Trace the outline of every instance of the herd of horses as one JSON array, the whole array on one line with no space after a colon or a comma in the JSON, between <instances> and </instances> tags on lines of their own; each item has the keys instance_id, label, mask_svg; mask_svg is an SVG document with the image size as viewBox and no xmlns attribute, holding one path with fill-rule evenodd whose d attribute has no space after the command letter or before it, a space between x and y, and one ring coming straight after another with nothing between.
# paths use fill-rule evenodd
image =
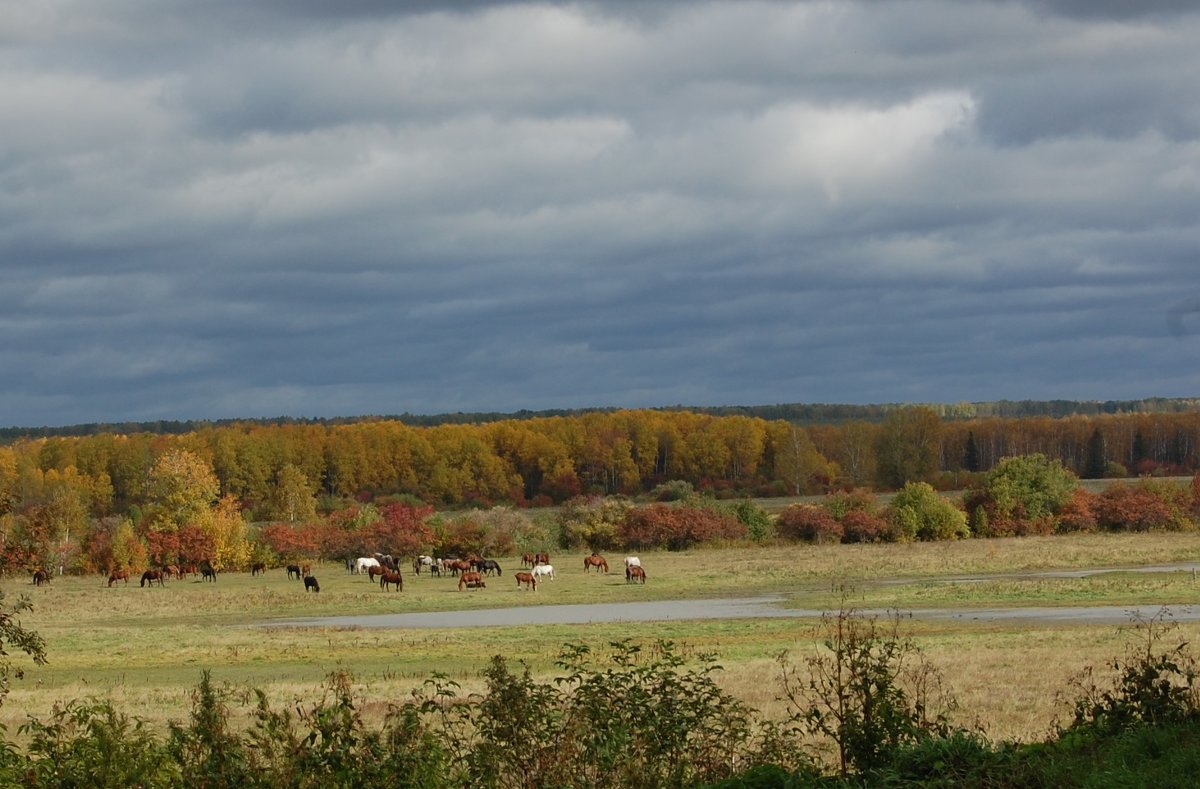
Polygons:
<instances>
[{"instance_id":1,"label":"herd of horses","mask_svg":"<svg viewBox=\"0 0 1200 789\"><path fill-rule=\"evenodd\" d=\"M413 573L418 576L423 571L439 578L445 574L458 578L458 590L486 588L486 577L504 575L498 561L471 555L466 558L442 558L421 554L412 561ZM399 560L392 555L376 553L372 556L346 560L346 571L355 574L365 574L372 583L378 576L381 589L403 591L404 584ZM218 572L209 560L194 565L174 564L146 570L141 574L140 587L163 585L170 579L182 580L192 574L200 575L202 581L216 582ZM515 574L517 588L536 591L539 583L555 579L556 575L548 553L524 553L521 560L523 569ZM310 564L288 564L286 568L288 579L303 580L305 591L320 592L319 581L312 575ZM626 583L645 583L646 576L639 557L628 556L624 558ZM610 572L608 562L602 555L594 552L583 559L584 571ZM118 568L109 572L107 586L112 587L118 580L128 585L131 574L130 569ZM51 574L41 567L32 573L32 584L39 586L50 583ZM255 562L251 568L252 576L264 575L269 569L264 562Z\"/></svg>"}]
</instances>

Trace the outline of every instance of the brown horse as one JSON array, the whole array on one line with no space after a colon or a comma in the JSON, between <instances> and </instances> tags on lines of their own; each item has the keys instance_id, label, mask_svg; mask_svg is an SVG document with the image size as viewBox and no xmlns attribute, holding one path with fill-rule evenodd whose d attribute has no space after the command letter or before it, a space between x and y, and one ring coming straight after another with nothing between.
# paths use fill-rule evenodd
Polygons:
<instances>
[{"instance_id":1,"label":"brown horse","mask_svg":"<svg viewBox=\"0 0 1200 789\"><path fill-rule=\"evenodd\" d=\"M445 569L449 569L452 575L458 576L463 572L472 570L472 566L470 560L460 559L452 559L444 561L443 565Z\"/></svg>"},{"instance_id":2,"label":"brown horse","mask_svg":"<svg viewBox=\"0 0 1200 789\"><path fill-rule=\"evenodd\" d=\"M290 579L294 578L298 580L302 579L303 577L300 566L296 564L290 564L286 566L288 578Z\"/></svg>"},{"instance_id":3,"label":"brown horse","mask_svg":"<svg viewBox=\"0 0 1200 789\"><path fill-rule=\"evenodd\" d=\"M32 573L32 583L36 586L41 586L50 583L50 575L48 571L39 568Z\"/></svg>"},{"instance_id":4,"label":"brown horse","mask_svg":"<svg viewBox=\"0 0 1200 789\"><path fill-rule=\"evenodd\" d=\"M169 579L173 578L179 580L183 580L184 576L183 570L180 566L172 564L165 567L164 570L164 574L165 578Z\"/></svg>"},{"instance_id":5,"label":"brown horse","mask_svg":"<svg viewBox=\"0 0 1200 789\"><path fill-rule=\"evenodd\" d=\"M524 585L527 588L536 592L537 586L537 581L535 577L532 573L522 571L515 574L518 590Z\"/></svg>"},{"instance_id":6,"label":"brown horse","mask_svg":"<svg viewBox=\"0 0 1200 789\"><path fill-rule=\"evenodd\" d=\"M368 568L369 581L373 583L376 576L382 576L387 570L381 566L377 565Z\"/></svg>"},{"instance_id":7,"label":"brown horse","mask_svg":"<svg viewBox=\"0 0 1200 789\"><path fill-rule=\"evenodd\" d=\"M598 554L593 554L584 558L583 563L585 572L589 572L592 567L596 567L598 571L602 569L604 573L609 573L609 567L605 558Z\"/></svg>"},{"instance_id":8,"label":"brown horse","mask_svg":"<svg viewBox=\"0 0 1200 789\"><path fill-rule=\"evenodd\" d=\"M312 591L316 593L320 592L319 584L316 578L310 575L304 576L304 580L305 591Z\"/></svg>"},{"instance_id":9,"label":"brown horse","mask_svg":"<svg viewBox=\"0 0 1200 789\"><path fill-rule=\"evenodd\" d=\"M521 560L522 567L532 567L536 560L535 554L531 553L523 553Z\"/></svg>"},{"instance_id":10,"label":"brown horse","mask_svg":"<svg viewBox=\"0 0 1200 789\"><path fill-rule=\"evenodd\" d=\"M252 576L256 576L260 574L265 574L266 570L266 564L262 562L257 562L252 565Z\"/></svg>"},{"instance_id":11,"label":"brown horse","mask_svg":"<svg viewBox=\"0 0 1200 789\"><path fill-rule=\"evenodd\" d=\"M156 580L160 586L164 586L164 575L162 571L155 569L151 569L144 572L141 577L140 586L144 588L148 583L152 586Z\"/></svg>"},{"instance_id":12,"label":"brown horse","mask_svg":"<svg viewBox=\"0 0 1200 789\"><path fill-rule=\"evenodd\" d=\"M480 572L472 571L466 571L461 573L458 587L460 591L465 587L470 588L485 588L486 585Z\"/></svg>"},{"instance_id":13,"label":"brown horse","mask_svg":"<svg viewBox=\"0 0 1200 789\"><path fill-rule=\"evenodd\" d=\"M627 583L638 582L644 584L646 580L646 575L644 569L639 565L632 565L626 568L626 577Z\"/></svg>"},{"instance_id":14,"label":"brown horse","mask_svg":"<svg viewBox=\"0 0 1200 789\"><path fill-rule=\"evenodd\" d=\"M534 565L546 564L550 564L550 557L548 552L542 552L535 555Z\"/></svg>"},{"instance_id":15,"label":"brown horse","mask_svg":"<svg viewBox=\"0 0 1200 789\"><path fill-rule=\"evenodd\" d=\"M394 585L397 591L403 591L403 581L401 573L398 571L385 570L381 576L380 585L381 589L386 590L389 585Z\"/></svg>"},{"instance_id":16,"label":"brown horse","mask_svg":"<svg viewBox=\"0 0 1200 789\"><path fill-rule=\"evenodd\" d=\"M108 587L112 587L116 581L121 580L127 585L129 577L129 571L126 569L117 569L110 572L107 583Z\"/></svg>"}]
</instances>

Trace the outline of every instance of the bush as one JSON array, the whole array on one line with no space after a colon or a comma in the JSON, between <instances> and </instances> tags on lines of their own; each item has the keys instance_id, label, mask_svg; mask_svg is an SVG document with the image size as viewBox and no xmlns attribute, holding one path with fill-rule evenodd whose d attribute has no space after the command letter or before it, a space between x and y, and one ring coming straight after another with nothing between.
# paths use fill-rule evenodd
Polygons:
<instances>
[{"instance_id":1,"label":"bush","mask_svg":"<svg viewBox=\"0 0 1200 789\"><path fill-rule=\"evenodd\" d=\"M1179 530L1191 526L1180 504L1184 493L1159 483L1144 480L1135 485L1114 484L1098 495L1093 508L1098 526L1105 530L1142 532L1156 530Z\"/></svg>"},{"instance_id":2,"label":"bush","mask_svg":"<svg viewBox=\"0 0 1200 789\"><path fill-rule=\"evenodd\" d=\"M870 514L875 514L880 510L875 493L869 489L860 487L848 492L839 491L828 494L821 505L836 519L842 521L846 515L852 512L864 512Z\"/></svg>"},{"instance_id":3,"label":"bush","mask_svg":"<svg viewBox=\"0 0 1200 789\"><path fill-rule=\"evenodd\" d=\"M782 536L788 539L822 543L840 542L844 532L843 528L825 508L806 504L793 504L783 510L776 520L776 530Z\"/></svg>"},{"instance_id":4,"label":"bush","mask_svg":"<svg viewBox=\"0 0 1200 789\"><path fill-rule=\"evenodd\" d=\"M744 499L732 507L732 513L740 523L745 526L748 536L756 542L763 542L774 536L775 530L774 524L768 512L748 499Z\"/></svg>"},{"instance_id":5,"label":"bush","mask_svg":"<svg viewBox=\"0 0 1200 789\"><path fill-rule=\"evenodd\" d=\"M1200 722L1200 687L1196 684L1200 673L1195 660L1187 650L1187 642L1181 642L1172 647L1163 647L1162 643L1176 626L1164 622L1161 615L1136 622L1136 631L1141 637L1141 643L1129 648L1125 657L1113 660L1109 665L1117 677L1108 688L1101 688L1090 669L1076 683L1081 692L1074 704L1074 715L1068 731L1081 729L1109 734L1130 729L1142 724L1159 725L1186 722Z\"/></svg>"},{"instance_id":6,"label":"bush","mask_svg":"<svg viewBox=\"0 0 1200 789\"><path fill-rule=\"evenodd\" d=\"M1096 500L1096 496L1083 488L1077 488L1061 509L1056 527L1057 531L1064 533L1075 532L1095 532L1098 526L1094 509Z\"/></svg>"},{"instance_id":7,"label":"bush","mask_svg":"<svg viewBox=\"0 0 1200 789\"><path fill-rule=\"evenodd\" d=\"M973 513L983 507L986 511L987 532L976 532L982 536L999 536L1049 533L1055 529L1057 515L1078 487L1078 479L1057 460L1052 460L1041 454L1005 457L964 494L964 504L967 510Z\"/></svg>"},{"instance_id":8,"label":"bush","mask_svg":"<svg viewBox=\"0 0 1200 789\"><path fill-rule=\"evenodd\" d=\"M618 528L634 505L622 497L605 497L593 496L575 498L563 505L558 516L559 529L562 547L572 549L585 547L594 551L612 550L618 546Z\"/></svg>"},{"instance_id":9,"label":"bush","mask_svg":"<svg viewBox=\"0 0 1200 789\"><path fill-rule=\"evenodd\" d=\"M878 515L862 510L851 510L842 518L841 523L843 530L843 543L861 543L893 540L894 534L888 521Z\"/></svg>"},{"instance_id":10,"label":"bush","mask_svg":"<svg viewBox=\"0 0 1200 789\"><path fill-rule=\"evenodd\" d=\"M631 549L664 548L671 550L683 550L700 543L726 539L745 538L747 531L746 527L731 514L714 509L656 503L648 506L629 510L618 530L618 537L622 545Z\"/></svg>"},{"instance_id":11,"label":"bush","mask_svg":"<svg viewBox=\"0 0 1200 789\"><path fill-rule=\"evenodd\" d=\"M955 539L968 536L966 514L937 493L926 483L907 483L891 502L889 521L900 539L937 540Z\"/></svg>"},{"instance_id":12,"label":"bush","mask_svg":"<svg viewBox=\"0 0 1200 789\"><path fill-rule=\"evenodd\" d=\"M809 678L802 680L782 656L784 692L794 720L807 732L827 739L836 750L842 776L854 771L865 772L889 765L899 748L937 736L947 736L952 730L943 714L956 706L951 698L940 696L940 677L924 660L914 642L900 634L898 614L890 617L885 628L876 617L864 617L843 606L839 612L821 617L822 650L807 659Z\"/></svg>"}]
</instances>

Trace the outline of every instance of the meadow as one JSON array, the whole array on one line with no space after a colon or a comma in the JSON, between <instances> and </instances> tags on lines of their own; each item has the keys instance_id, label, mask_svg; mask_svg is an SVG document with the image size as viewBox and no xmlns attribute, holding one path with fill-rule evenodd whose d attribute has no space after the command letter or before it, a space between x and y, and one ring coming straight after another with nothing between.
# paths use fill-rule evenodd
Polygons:
<instances>
[{"instance_id":1,"label":"meadow","mask_svg":"<svg viewBox=\"0 0 1200 789\"><path fill-rule=\"evenodd\" d=\"M257 578L247 573L222 573L214 585L194 577L148 588L118 583L110 589L99 576L55 578L48 586L34 587L27 578L6 578L0 585L9 602L21 594L31 598L34 610L20 619L46 639L48 665L34 666L22 656L13 657L26 671L0 710L0 720L13 734L28 714L44 717L55 703L74 698L109 697L129 713L154 722L186 718L202 670L249 707L255 687L283 706L316 700L330 671L349 673L366 717L383 715L389 703L404 701L437 671L471 689L482 686L481 672L495 653L526 663L537 678L552 678L564 643L584 643L601 652L609 642L629 637L648 643L670 639L686 657L716 653L722 686L767 715L782 715L780 659L798 665L820 645L819 621L811 619L718 620L432 629L367 629L352 627L263 627L267 622L305 617L540 605L781 595L789 606L835 611L840 606L898 609L1039 605L1187 605L1196 602L1200 587L1191 571L1123 572L1119 568L1200 561L1200 533L1081 535L930 543L737 547L641 554L649 579L645 586L625 584L620 555L610 555L611 574L584 573L581 553L551 556L559 577L533 593L515 588L516 557L498 557L505 573L482 590L459 592L454 578L415 577L406 567L404 592L386 591L337 565L315 566L322 592L313 595L278 567ZM1132 634L1114 625L910 619L902 625L944 677L946 687L958 701L957 722L982 725L992 739L1033 739L1044 736L1069 699L1072 677L1121 653ZM1037 576L1037 571L1112 567L1111 572L1077 578ZM1180 623L1172 638L1195 642L1200 624Z\"/></svg>"}]
</instances>

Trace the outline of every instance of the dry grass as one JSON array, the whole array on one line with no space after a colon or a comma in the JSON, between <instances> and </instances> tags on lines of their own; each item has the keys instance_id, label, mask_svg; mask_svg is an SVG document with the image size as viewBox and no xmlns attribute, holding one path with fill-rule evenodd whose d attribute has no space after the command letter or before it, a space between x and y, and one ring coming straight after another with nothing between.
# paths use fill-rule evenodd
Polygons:
<instances>
[{"instance_id":1,"label":"dry grass","mask_svg":"<svg viewBox=\"0 0 1200 789\"><path fill-rule=\"evenodd\" d=\"M688 656L713 651L723 666L722 683L751 706L773 715L783 714L775 657L785 651L798 661L818 644L813 621L770 619L431 630L371 630L304 627L263 630L257 623L296 616L429 611L516 605L736 596L769 592L786 594L798 604L837 608L839 585L850 584L854 605L916 607L953 605L1184 602L1195 597L1190 573L1114 574L1084 579L1000 579L971 585L945 581L950 576L1200 560L1200 534L1101 535L906 545L745 547L641 556L651 579L645 587L626 586L622 575L583 574L581 555L554 556L560 579L534 593L518 592L510 576L517 562L501 559L507 573L479 593L457 592L453 579L407 578L404 593L384 592L339 568L320 567L321 595L306 594L279 569L262 578L227 573L214 585L195 581L169 582L165 588L107 587L100 578L59 578L49 587L33 588L26 579L6 579L0 586L8 595L29 594L36 609L22 620L48 641L50 665L28 668L0 712L11 733L27 714L46 715L54 701L93 695L114 697L124 709L153 721L185 717L201 670L208 669L238 697L249 701L252 687L262 688L274 703L290 705L319 697L323 678L332 670L349 671L365 699L367 716L383 714L388 703L403 701L435 671L445 672L469 689L481 686L480 673L494 653L526 662L540 678L555 676L555 660L563 643L583 641L595 647L626 637L673 640ZM1114 626L1047 626L1030 623L954 622L912 622L912 633L960 701L962 722L982 721L992 737L1029 738L1044 734L1057 710L1054 698L1085 665L1099 666L1120 651L1120 638ZM1180 635L1195 638L1200 626L1186 625ZM616 570L620 556L608 557Z\"/></svg>"}]
</instances>

